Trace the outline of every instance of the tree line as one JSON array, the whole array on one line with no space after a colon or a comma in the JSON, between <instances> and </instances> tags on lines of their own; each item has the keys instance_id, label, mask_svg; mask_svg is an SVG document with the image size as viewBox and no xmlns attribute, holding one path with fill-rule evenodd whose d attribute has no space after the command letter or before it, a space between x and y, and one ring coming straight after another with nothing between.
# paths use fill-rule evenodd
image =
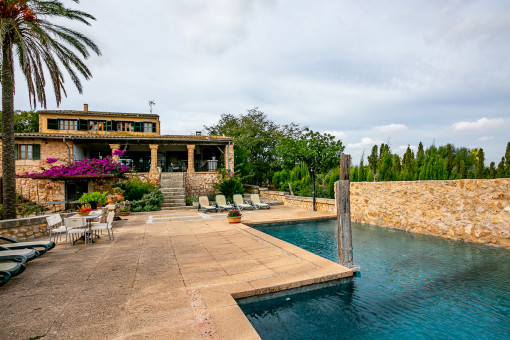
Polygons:
<instances>
[{"instance_id":1,"label":"tree line","mask_svg":"<svg viewBox=\"0 0 510 340\"><path fill-rule=\"evenodd\" d=\"M362 156L359 165L351 167L351 180L356 182L360 181L399 181L432 180L475 179L489 179L510 177L510 141L507 145L506 151L498 165L492 162L486 167L485 162L485 155L482 148L471 149L464 147L457 148L452 143L437 147L433 145L425 149L420 141L416 154L408 147L403 157L392 153L389 144L374 145L370 154L367 158L368 164L364 165L364 157Z\"/></svg>"}]
</instances>

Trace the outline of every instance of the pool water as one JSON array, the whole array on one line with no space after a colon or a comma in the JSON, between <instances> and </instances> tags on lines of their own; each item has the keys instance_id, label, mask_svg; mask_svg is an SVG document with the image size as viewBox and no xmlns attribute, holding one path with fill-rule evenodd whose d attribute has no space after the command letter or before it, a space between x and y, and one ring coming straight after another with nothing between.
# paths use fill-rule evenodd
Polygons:
<instances>
[{"instance_id":1,"label":"pool water","mask_svg":"<svg viewBox=\"0 0 510 340\"><path fill-rule=\"evenodd\" d=\"M510 251L486 246L464 243L361 224L353 223L354 264L361 266L361 276L352 278L345 283L310 291L265 296L255 301L251 299L237 301L262 339L480 339L510 339ZM336 238L336 220L257 226L257 229L338 263L338 254Z\"/></svg>"}]
</instances>

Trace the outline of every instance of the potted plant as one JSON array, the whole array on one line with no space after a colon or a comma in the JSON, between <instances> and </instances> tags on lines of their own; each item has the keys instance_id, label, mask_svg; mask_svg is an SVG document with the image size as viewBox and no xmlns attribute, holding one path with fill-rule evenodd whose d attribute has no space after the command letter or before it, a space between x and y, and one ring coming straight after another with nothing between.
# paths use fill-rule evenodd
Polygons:
<instances>
[{"instance_id":1,"label":"potted plant","mask_svg":"<svg viewBox=\"0 0 510 340\"><path fill-rule=\"evenodd\" d=\"M79 215L82 216L88 216L91 211L92 210L90 205L88 204L82 204L78 212Z\"/></svg>"},{"instance_id":2,"label":"potted plant","mask_svg":"<svg viewBox=\"0 0 510 340\"><path fill-rule=\"evenodd\" d=\"M118 202L122 202L124 200L123 191L121 188L117 187L116 186L113 190L115 195Z\"/></svg>"},{"instance_id":3,"label":"potted plant","mask_svg":"<svg viewBox=\"0 0 510 340\"><path fill-rule=\"evenodd\" d=\"M127 216L131 213L130 212L126 207L122 207L121 209L120 207L120 214L118 215L123 216Z\"/></svg>"},{"instance_id":4,"label":"potted plant","mask_svg":"<svg viewBox=\"0 0 510 340\"><path fill-rule=\"evenodd\" d=\"M94 205L97 207L106 205L107 201L106 196L107 192L106 191L102 193L100 192L85 193L80 197L79 201L82 203L87 203L90 205Z\"/></svg>"},{"instance_id":5,"label":"potted plant","mask_svg":"<svg viewBox=\"0 0 510 340\"><path fill-rule=\"evenodd\" d=\"M112 194L108 195L107 194L107 198L106 196L108 204L115 204L117 199L116 200L116 196L114 195L110 195Z\"/></svg>"},{"instance_id":6,"label":"potted plant","mask_svg":"<svg viewBox=\"0 0 510 340\"><path fill-rule=\"evenodd\" d=\"M242 214L237 210L232 210L227 213L228 222L231 223L240 223Z\"/></svg>"}]
</instances>

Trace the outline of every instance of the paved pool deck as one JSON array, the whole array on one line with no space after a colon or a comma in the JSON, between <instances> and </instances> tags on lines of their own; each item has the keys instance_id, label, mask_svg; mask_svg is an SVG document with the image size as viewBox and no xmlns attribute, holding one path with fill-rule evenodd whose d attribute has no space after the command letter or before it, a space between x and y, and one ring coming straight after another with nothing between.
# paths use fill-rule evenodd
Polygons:
<instances>
[{"instance_id":1,"label":"paved pool deck","mask_svg":"<svg viewBox=\"0 0 510 340\"><path fill-rule=\"evenodd\" d=\"M132 215L114 223L115 240L108 245L106 236L85 248L82 243L64 249L63 242L46 254L28 263L26 271L13 279L0 289L0 339L29 339L38 337L51 339L260 339L236 303L235 299L351 276L351 270L251 228L243 223L256 223L334 217L323 213L275 205L269 210L245 211L241 224L228 224L225 213L200 213L195 210L162 211Z\"/></svg>"}]
</instances>

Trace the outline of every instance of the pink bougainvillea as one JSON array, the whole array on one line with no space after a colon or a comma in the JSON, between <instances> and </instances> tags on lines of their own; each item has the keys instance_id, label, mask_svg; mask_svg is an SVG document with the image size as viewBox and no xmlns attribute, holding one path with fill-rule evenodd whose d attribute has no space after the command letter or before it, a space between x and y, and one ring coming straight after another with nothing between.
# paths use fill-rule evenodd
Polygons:
<instances>
[{"instance_id":1,"label":"pink bougainvillea","mask_svg":"<svg viewBox=\"0 0 510 340\"><path fill-rule=\"evenodd\" d=\"M20 175L16 175L19 177L30 177L34 178L41 177L61 177L76 176L93 175L97 176L106 175L111 175L120 176L125 172L129 171L129 167L126 165L122 165L112 159L113 158L109 156L102 159L86 159L67 165L55 165L48 169L41 168L42 172L40 173L27 173Z\"/></svg>"},{"instance_id":2,"label":"pink bougainvillea","mask_svg":"<svg viewBox=\"0 0 510 340\"><path fill-rule=\"evenodd\" d=\"M46 161L47 164L52 164L58 161L58 159L54 158L47 158Z\"/></svg>"},{"instance_id":3,"label":"pink bougainvillea","mask_svg":"<svg viewBox=\"0 0 510 340\"><path fill-rule=\"evenodd\" d=\"M114 156L123 156L125 152L125 150L114 150L112 154Z\"/></svg>"}]
</instances>

